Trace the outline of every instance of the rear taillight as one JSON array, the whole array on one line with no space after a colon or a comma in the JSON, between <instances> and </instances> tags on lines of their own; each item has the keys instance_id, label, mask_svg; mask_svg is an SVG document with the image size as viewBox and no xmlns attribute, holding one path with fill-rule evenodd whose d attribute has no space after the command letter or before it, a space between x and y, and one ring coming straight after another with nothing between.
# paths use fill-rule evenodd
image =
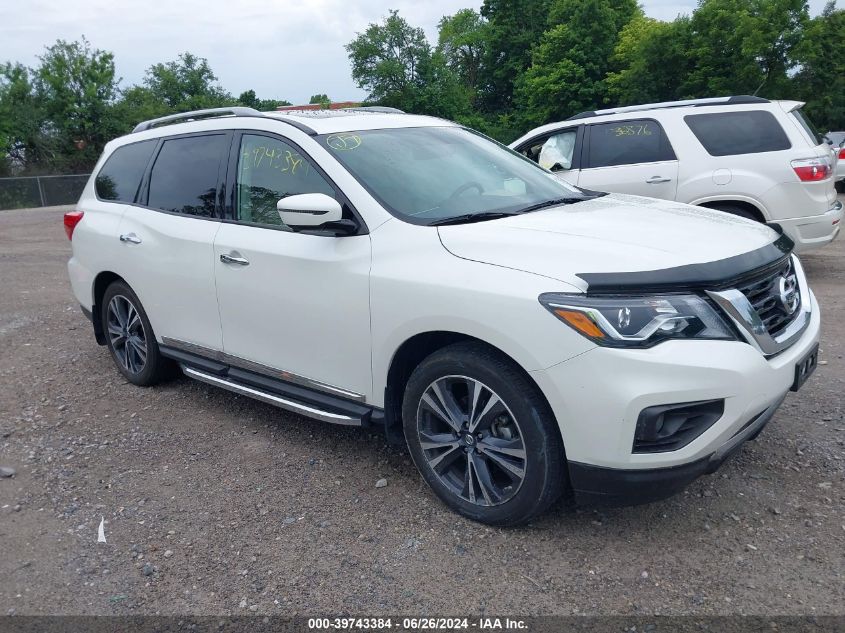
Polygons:
<instances>
[{"instance_id":1,"label":"rear taillight","mask_svg":"<svg viewBox=\"0 0 845 633\"><path fill-rule=\"evenodd\" d=\"M69 240L72 240L74 230L78 223L82 220L84 213L81 211L72 211L64 214L64 225L65 231Z\"/></svg>"},{"instance_id":2,"label":"rear taillight","mask_svg":"<svg viewBox=\"0 0 845 633\"><path fill-rule=\"evenodd\" d=\"M845 147L841 148L840 148L838 152L838 158L841 160L845 160Z\"/></svg>"},{"instance_id":3,"label":"rear taillight","mask_svg":"<svg viewBox=\"0 0 845 633\"><path fill-rule=\"evenodd\" d=\"M795 160L791 162L791 166L796 174L802 182L820 181L829 177L831 172L831 162L826 158L814 158L810 159L805 159Z\"/></svg>"}]
</instances>

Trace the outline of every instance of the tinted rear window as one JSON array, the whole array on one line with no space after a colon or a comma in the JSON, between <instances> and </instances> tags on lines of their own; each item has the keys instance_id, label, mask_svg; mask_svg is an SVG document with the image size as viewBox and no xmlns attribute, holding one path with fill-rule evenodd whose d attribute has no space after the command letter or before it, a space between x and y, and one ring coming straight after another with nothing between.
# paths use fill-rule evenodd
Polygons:
<instances>
[{"instance_id":1,"label":"tinted rear window","mask_svg":"<svg viewBox=\"0 0 845 633\"><path fill-rule=\"evenodd\" d=\"M218 171L222 156L228 150L228 138L225 134L197 136L169 139L164 142L151 171L149 190L148 206L166 211L206 217L214 217L218 178Z\"/></svg>"},{"instance_id":2,"label":"tinted rear window","mask_svg":"<svg viewBox=\"0 0 845 633\"><path fill-rule=\"evenodd\" d=\"M674 160L675 155L660 125L655 120L640 119L590 125L589 137L588 168L600 167Z\"/></svg>"},{"instance_id":3,"label":"tinted rear window","mask_svg":"<svg viewBox=\"0 0 845 633\"><path fill-rule=\"evenodd\" d=\"M123 146L116 149L107 160L95 179L96 194L100 199L105 200L130 203L134 202L140 183L150 157L157 144L157 140L149 140Z\"/></svg>"},{"instance_id":4,"label":"tinted rear window","mask_svg":"<svg viewBox=\"0 0 845 633\"><path fill-rule=\"evenodd\" d=\"M785 150L791 148L791 143L775 117L768 111L739 111L733 112L688 115L683 118L690 129L709 154L715 156L724 156Z\"/></svg>"}]
</instances>

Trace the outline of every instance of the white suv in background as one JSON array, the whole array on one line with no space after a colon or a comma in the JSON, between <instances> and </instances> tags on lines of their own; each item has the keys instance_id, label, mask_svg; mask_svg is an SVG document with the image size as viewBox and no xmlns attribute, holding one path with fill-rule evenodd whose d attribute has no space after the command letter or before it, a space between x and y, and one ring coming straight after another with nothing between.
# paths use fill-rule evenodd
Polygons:
<instances>
[{"instance_id":1,"label":"white suv in background","mask_svg":"<svg viewBox=\"0 0 845 633\"><path fill-rule=\"evenodd\" d=\"M795 251L801 252L827 244L839 234L844 207L836 198L833 175L838 157L801 112L802 101L771 101L751 95L641 105L581 113L563 121L538 127L510 144L513 148L573 184L586 189L643 195L712 208L780 227L795 243Z\"/></svg>"},{"instance_id":2,"label":"white suv in background","mask_svg":"<svg viewBox=\"0 0 845 633\"><path fill-rule=\"evenodd\" d=\"M164 379L177 366L185 375L317 420L385 430L390 440L405 443L424 479L445 503L468 518L499 525L523 522L543 511L568 489L582 502L629 504L663 498L716 467L767 423L790 389L799 389L817 363L820 311L788 239L763 224L696 207L626 195L590 193L568 184L521 156L466 128L435 118L360 110L271 113L239 108L188 113L138 125L135 132L108 144L75 210L64 217L73 252L68 267L73 292L124 378L143 387Z\"/></svg>"}]
</instances>

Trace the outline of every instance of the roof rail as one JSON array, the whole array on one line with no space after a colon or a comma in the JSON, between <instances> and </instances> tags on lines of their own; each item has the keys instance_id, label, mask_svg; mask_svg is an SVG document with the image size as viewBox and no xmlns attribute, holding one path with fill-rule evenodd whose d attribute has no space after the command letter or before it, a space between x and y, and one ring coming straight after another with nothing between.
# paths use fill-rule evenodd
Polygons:
<instances>
[{"instance_id":1,"label":"roof rail","mask_svg":"<svg viewBox=\"0 0 845 633\"><path fill-rule=\"evenodd\" d=\"M681 107L697 107L727 105L737 105L759 103L770 103L769 99L748 95L739 95L737 96L706 98L645 104L591 111L581 112L566 119L567 121L606 115L657 109Z\"/></svg>"},{"instance_id":2,"label":"roof rail","mask_svg":"<svg viewBox=\"0 0 845 633\"><path fill-rule=\"evenodd\" d=\"M248 107L235 106L233 107L227 107L203 109L170 115L146 121L140 123L133 129L133 133L139 132L151 129L158 126L201 119L230 116L239 117L262 117L265 115L258 110Z\"/></svg>"},{"instance_id":3,"label":"roof rail","mask_svg":"<svg viewBox=\"0 0 845 633\"><path fill-rule=\"evenodd\" d=\"M403 110L396 108L385 106L357 106L355 107L343 108L344 110L355 111L370 112L381 113L402 114L406 114Z\"/></svg>"}]
</instances>

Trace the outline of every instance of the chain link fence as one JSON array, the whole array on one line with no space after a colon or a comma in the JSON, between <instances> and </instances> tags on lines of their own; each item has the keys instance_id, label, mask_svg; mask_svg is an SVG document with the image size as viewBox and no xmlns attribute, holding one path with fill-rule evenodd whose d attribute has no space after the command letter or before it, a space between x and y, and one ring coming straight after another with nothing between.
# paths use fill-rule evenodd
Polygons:
<instances>
[{"instance_id":1,"label":"chain link fence","mask_svg":"<svg viewBox=\"0 0 845 633\"><path fill-rule=\"evenodd\" d=\"M89 178L89 173L80 175L60 175L0 178L0 209L11 209L76 204Z\"/></svg>"}]
</instances>

